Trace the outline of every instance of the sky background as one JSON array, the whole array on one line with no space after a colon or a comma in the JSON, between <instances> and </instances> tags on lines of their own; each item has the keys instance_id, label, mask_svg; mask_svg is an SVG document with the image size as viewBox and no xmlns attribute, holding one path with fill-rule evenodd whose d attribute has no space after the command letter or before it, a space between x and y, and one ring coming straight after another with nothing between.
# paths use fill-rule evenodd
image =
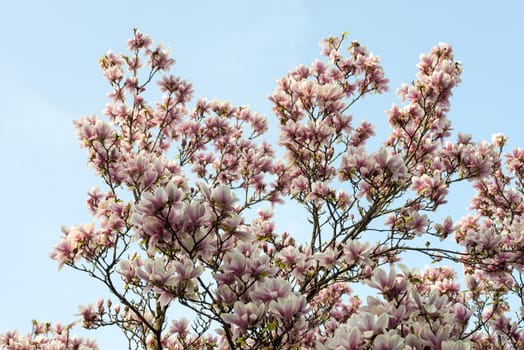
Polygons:
<instances>
[{"instance_id":1,"label":"sky background","mask_svg":"<svg viewBox=\"0 0 524 350\"><path fill-rule=\"evenodd\" d=\"M177 62L172 73L192 81L196 97L227 99L237 105L247 105L273 119L267 96L274 90L276 80L300 63L309 64L319 56L319 41L328 35L350 31L350 39L356 39L380 56L390 84L390 93L365 99L353 112L355 120L366 119L377 126L377 141L388 131L385 110L398 100L394 93L399 84L414 79L419 54L441 41L452 44L457 59L464 63L463 83L454 93L450 117L456 130L473 134L475 140L490 139L493 133L502 132L509 136L512 146L523 146L524 116L524 72L522 65L524 54L524 3L520 1L298 1L80 1L17 1L2 1L0 12L0 123L0 215L1 223L0 266L2 278L0 285L0 334L7 329L29 330L31 319L67 322L73 320L78 306L107 296L94 280L67 267L58 273L56 262L49 259L48 254L59 240L61 225L72 225L91 221L85 205L85 193L98 181L86 166L86 152L79 148L71 121L83 115L102 114L109 88L98 67L98 58L109 50L121 53L135 26L171 49ZM126 348L125 339L118 332L99 330L87 333L97 339L101 349ZM446 210L456 218L467 212L468 195L456 195ZM303 226L300 218L281 210L283 220L276 224L292 233Z\"/></svg>"}]
</instances>

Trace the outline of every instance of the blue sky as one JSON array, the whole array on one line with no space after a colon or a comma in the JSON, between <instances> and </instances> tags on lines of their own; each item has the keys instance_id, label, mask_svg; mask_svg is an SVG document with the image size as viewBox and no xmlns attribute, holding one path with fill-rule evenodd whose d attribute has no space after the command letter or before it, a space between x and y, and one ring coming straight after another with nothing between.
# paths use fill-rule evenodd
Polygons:
<instances>
[{"instance_id":1,"label":"blue sky","mask_svg":"<svg viewBox=\"0 0 524 350\"><path fill-rule=\"evenodd\" d=\"M78 305L90 302L105 294L92 279L67 268L58 273L56 263L47 256L59 239L61 225L71 225L91 220L84 203L86 193L97 181L86 165L86 154L78 146L71 120L83 115L100 114L105 104L108 87L98 68L97 59L109 49L120 53L135 26L171 48L177 61L173 72L193 82L196 97L228 99L235 104L249 104L253 109L272 117L267 97L273 90L277 79L300 63L310 64L319 54L318 41L327 35L348 32L381 58L391 87L389 95L365 99L353 116L355 120L365 119L377 125L379 137L387 132L385 110L398 100L393 92L403 82L409 82L414 78L419 54L441 41L450 43L464 66L463 83L454 94L450 117L456 130L472 133L476 140L489 139L494 132L502 132L509 136L512 145L523 146L524 114L521 106L524 96L522 60L524 56L524 5L519 1L369 1L196 1L192 2L172 1L20 1L4 1L0 15L0 80L0 157L3 165L0 174L0 217L2 221L0 255L2 278L0 297L0 332L13 328L28 331L31 319L68 322L72 320ZM96 331L89 334L98 339L101 349L125 347L125 340L118 332ZM468 200L463 196L457 196L449 210L457 217L467 210ZM290 230L301 228L300 217L278 223L280 227Z\"/></svg>"}]
</instances>

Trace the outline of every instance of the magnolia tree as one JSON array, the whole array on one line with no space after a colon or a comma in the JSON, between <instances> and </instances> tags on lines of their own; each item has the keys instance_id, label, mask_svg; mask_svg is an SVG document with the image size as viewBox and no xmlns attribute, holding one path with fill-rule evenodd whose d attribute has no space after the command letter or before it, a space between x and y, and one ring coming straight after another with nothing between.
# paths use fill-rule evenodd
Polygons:
<instances>
[{"instance_id":1,"label":"magnolia tree","mask_svg":"<svg viewBox=\"0 0 524 350\"><path fill-rule=\"evenodd\" d=\"M447 117L453 88L460 83L461 65L453 57L451 46L440 44L421 56L415 81L398 89L402 103L386 111L392 133L375 150L365 144L374 134L372 124L354 122L349 110L361 97L386 91L388 85L378 59L356 41L349 42L346 34L321 41L323 60L297 67L280 80L270 99L280 130L278 145L284 158L279 160L273 145L262 139L269 128L266 118L244 106L234 107L229 102L198 100L192 104L192 85L176 76L164 75L175 62L161 46L154 48L150 38L136 30L128 44L129 54L106 53L99 62L111 89L104 119L86 116L75 122L79 140L88 153L88 162L105 184L88 192L87 203L94 222L66 228L51 256L59 265L79 270L106 286L114 298L79 307L80 322L85 329L118 326L129 341L129 348L156 349L454 349L524 349L524 234L524 151L518 148L507 154L503 149L507 139L496 134L491 142L474 143L469 135L451 136L451 124ZM71 325L34 322L30 335L9 331L0 336L3 349L97 349L95 341L70 336ZM455 222L440 210L453 183L471 181L476 191L471 203L474 213ZM310 229L295 234L277 232L272 218L275 205L293 202L304 208L303 224ZM403 266L402 259L416 254L438 263L420 270ZM143 95L156 81L162 94L160 102L148 103ZM362 299L352 291L356 283L364 283L376 292Z\"/></svg>"}]
</instances>

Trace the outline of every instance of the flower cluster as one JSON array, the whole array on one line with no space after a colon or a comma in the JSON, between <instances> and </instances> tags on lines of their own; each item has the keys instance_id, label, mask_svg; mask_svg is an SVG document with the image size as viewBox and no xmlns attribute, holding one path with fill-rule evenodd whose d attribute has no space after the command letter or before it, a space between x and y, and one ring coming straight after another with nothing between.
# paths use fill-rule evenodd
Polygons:
<instances>
[{"instance_id":1,"label":"flower cluster","mask_svg":"<svg viewBox=\"0 0 524 350\"><path fill-rule=\"evenodd\" d=\"M7 350L32 350L36 349L47 350L61 349L68 350L80 349L87 350L99 350L95 341L70 335L70 330L73 324L65 325L58 323L53 325L50 323L33 321L31 334L22 335L17 331L8 331L0 336L0 348Z\"/></svg>"},{"instance_id":2,"label":"flower cluster","mask_svg":"<svg viewBox=\"0 0 524 350\"><path fill-rule=\"evenodd\" d=\"M295 68L282 78L269 98L280 129L279 145L283 150L283 160L278 160L273 145L262 139L270 127L266 118L244 106L202 99L192 102L192 85L178 76L166 75L175 62L161 45L154 47L151 39L137 30L128 44L130 55L107 53L98 62L111 88L104 118L86 116L75 122L80 143L87 151L89 165L103 181L103 189L94 188L87 194L87 205L94 222L62 228L63 235L51 254L60 267L67 266L83 272L104 284L119 303L101 299L78 309L83 328L120 327L132 347L147 349L399 349L440 349L447 350L524 348L524 197L524 150L503 151L508 139L502 134L494 135L492 142L474 142L472 136L458 133L453 141L448 116L453 89L460 83L462 69L448 44L440 44L421 56L415 81L397 90L403 106L393 105L387 114L392 131L386 141L374 150L366 142L376 134L368 121L354 122L350 108L365 96L388 90L380 60L357 41L347 43L347 34L321 41L323 59ZM10 330L0 337L0 345L7 349L97 349L94 342L69 336L69 328L36 323L31 335L24 336ZM472 214L459 219L442 210L454 183L471 181L476 192L471 203ZM278 233L272 216L277 205L290 200L304 209L304 224L296 234ZM413 254L434 263L451 262L453 267L436 264L422 270L410 269L400 262ZM156 81L161 96L158 102L147 103L144 92ZM365 298L356 293L360 283L375 291ZM173 319L181 307L193 317Z\"/></svg>"}]
</instances>

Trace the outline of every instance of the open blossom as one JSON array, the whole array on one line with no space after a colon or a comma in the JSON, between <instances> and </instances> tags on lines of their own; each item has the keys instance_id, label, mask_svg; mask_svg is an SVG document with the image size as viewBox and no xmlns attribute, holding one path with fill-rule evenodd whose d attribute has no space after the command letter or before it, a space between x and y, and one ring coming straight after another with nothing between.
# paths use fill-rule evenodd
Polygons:
<instances>
[{"instance_id":1,"label":"open blossom","mask_svg":"<svg viewBox=\"0 0 524 350\"><path fill-rule=\"evenodd\" d=\"M392 178L394 182L401 179L407 174L407 170L404 163L399 155L391 154L386 148L381 148L379 152L374 155L374 159L377 167L383 171L388 173Z\"/></svg>"},{"instance_id":2,"label":"open blossom","mask_svg":"<svg viewBox=\"0 0 524 350\"><path fill-rule=\"evenodd\" d=\"M438 172L436 172L434 177L432 178L425 174L420 177L416 176L412 178L412 189L414 190L419 194L432 200L436 205L444 204L448 201L445 199L448 193L448 186L442 178L438 176Z\"/></svg>"},{"instance_id":3,"label":"open blossom","mask_svg":"<svg viewBox=\"0 0 524 350\"><path fill-rule=\"evenodd\" d=\"M328 340L326 349L341 349L346 350L359 349L363 342L362 332L356 327L352 327L349 329L346 327L342 327L335 330L334 335L332 339Z\"/></svg>"},{"instance_id":4,"label":"open blossom","mask_svg":"<svg viewBox=\"0 0 524 350\"><path fill-rule=\"evenodd\" d=\"M366 312L361 315L354 315L350 318L349 323L352 326L357 327L361 331L363 336L368 338L374 335L381 334L386 328L388 324L388 315L384 313L379 316L368 312Z\"/></svg>"},{"instance_id":5,"label":"open blossom","mask_svg":"<svg viewBox=\"0 0 524 350\"><path fill-rule=\"evenodd\" d=\"M263 282L259 283L251 293L251 297L253 300L260 301L266 303L283 298L290 294L291 290L291 286L288 281L281 278L266 278Z\"/></svg>"},{"instance_id":6,"label":"open blossom","mask_svg":"<svg viewBox=\"0 0 524 350\"><path fill-rule=\"evenodd\" d=\"M269 310L281 319L285 321L289 321L296 317L299 317L305 313L307 309L306 299L302 296L298 296L294 294L290 294L285 297L279 298L270 302L269 306Z\"/></svg>"},{"instance_id":7,"label":"open blossom","mask_svg":"<svg viewBox=\"0 0 524 350\"><path fill-rule=\"evenodd\" d=\"M243 330L250 326L256 325L259 320L263 317L265 310L264 304L259 304L251 303L245 304L239 301L234 304L233 313L231 314L222 314L221 316L223 320L229 324L233 324Z\"/></svg>"},{"instance_id":8,"label":"open blossom","mask_svg":"<svg viewBox=\"0 0 524 350\"><path fill-rule=\"evenodd\" d=\"M90 304L87 306L80 306L79 309L79 316L81 317L84 327L87 328L95 327L96 323L99 319L99 313L94 310L93 305L94 304Z\"/></svg>"},{"instance_id":9,"label":"open blossom","mask_svg":"<svg viewBox=\"0 0 524 350\"><path fill-rule=\"evenodd\" d=\"M61 269L65 263L68 263L79 259L79 256L75 253L77 253L76 243L71 240L66 239L62 239L60 243L56 246L54 252L50 254L50 257L58 261L58 268Z\"/></svg>"},{"instance_id":10,"label":"open blossom","mask_svg":"<svg viewBox=\"0 0 524 350\"><path fill-rule=\"evenodd\" d=\"M373 345L373 349L380 350L400 350L404 348L404 342L402 338L394 332L390 331L390 332L383 334L379 334L374 341Z\"/></svg>"},{"instance_id":11,"label":"open blossom","mask_svg":"<svg viewBox=\"0 0 524 350\"><path fill-rule=\"evenodd\" d=\"M392 268L387 274L383 269L379 268L374 271L373 277L368 281L368 285L373 288L377 289L383 294L385 298L390 299L398 296L405 291L406 286L406 282L401 276L397 276L396 270Z\"/></svg>"}]
</instances>

